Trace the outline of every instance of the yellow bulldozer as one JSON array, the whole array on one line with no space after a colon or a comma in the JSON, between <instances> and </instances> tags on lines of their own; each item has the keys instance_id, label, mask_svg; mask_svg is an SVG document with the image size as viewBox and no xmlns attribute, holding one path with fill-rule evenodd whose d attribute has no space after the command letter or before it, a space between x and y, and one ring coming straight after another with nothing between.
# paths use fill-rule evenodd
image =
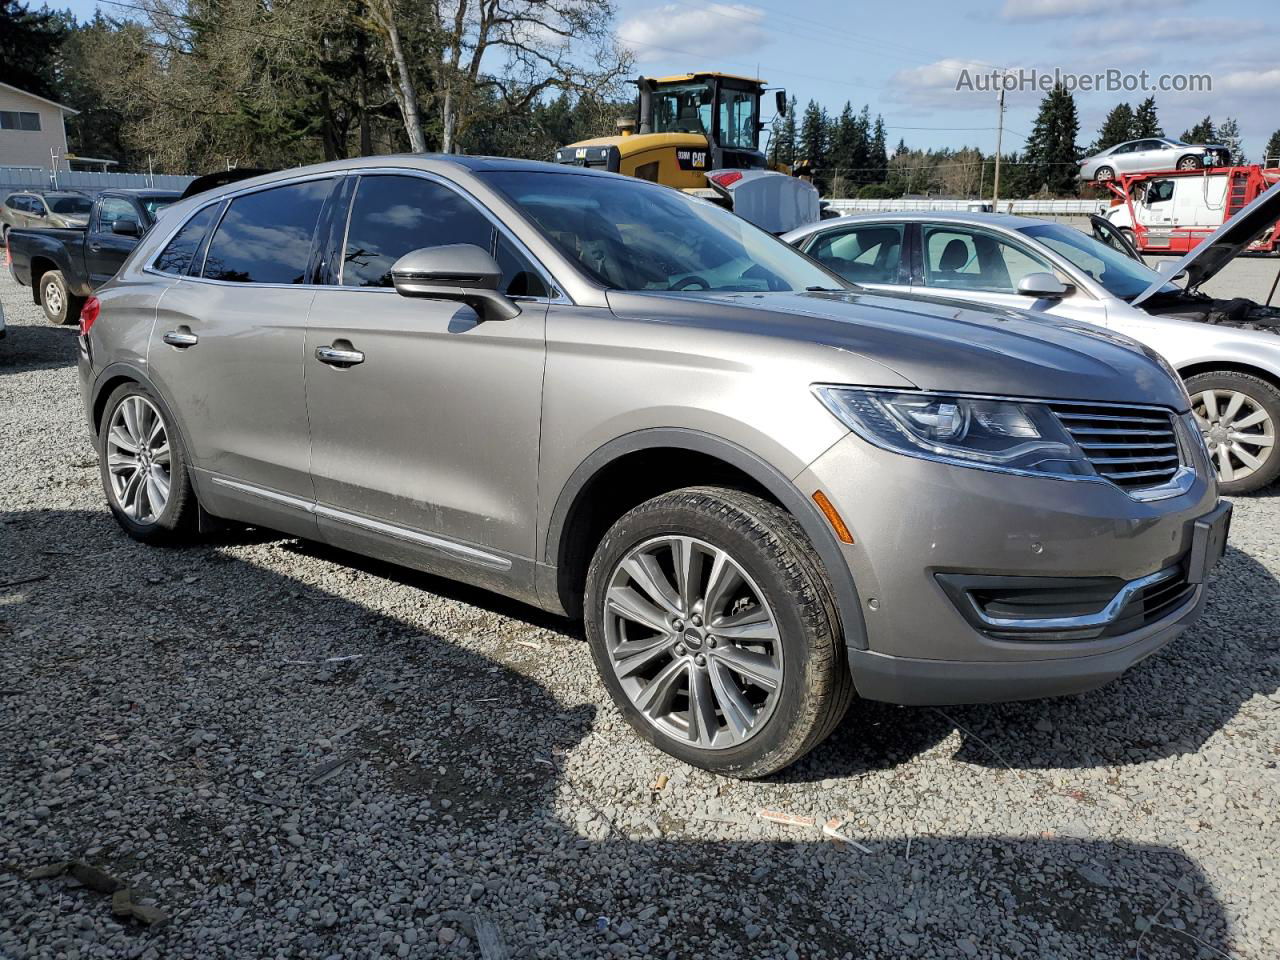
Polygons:
<instances>
[{"instance_id":1,"label":"yellow bulldozer","mask_svg":"<svg viewBox=\"0 0 1280 960\"><path fill-rule=\"evenodd\" d=\"M556 150L556 162L616 172L656 182L726 206L742 217L771 232L781 233L820 219L819 193L811 183L793 176L787 168L771 168L760 148L761 103L766 87L761 80L715 72L699 72L661 78L639 77L636 118L619 121L619 135L582 141ZM782 116L787 108L785 91L777 90L775 111Z\"/></svg>"}]
</instances>

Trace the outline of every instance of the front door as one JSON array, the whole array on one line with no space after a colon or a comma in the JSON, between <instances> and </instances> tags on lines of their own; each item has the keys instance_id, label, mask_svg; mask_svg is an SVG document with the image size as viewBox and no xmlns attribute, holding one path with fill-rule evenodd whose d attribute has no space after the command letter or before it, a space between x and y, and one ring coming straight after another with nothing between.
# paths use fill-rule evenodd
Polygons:
<instances>
[{"instance_id":1,"label":"front door","mask_svg":"<svg viewBox=\"0 0 1280 960\"><path fill-rule=\"evenodd\" d=\"M548 286L539 270L473 202L439 180L411 174L362 175L356 187L346 235L335 243L337 269L331 285L318 291L310 313L304 356L306 390L313 449L312 469L321 534L335 544L446 572L479 568L506 571L514 558L533 557L536 518L538 451ZM512 320L480 322L473 309L456 302L399 296L391 285L391 265L414 248L469 242L493 252L504 269L503 290L521 302L522 312Z\"/></svg>"},{"instance_id":2,"label":"front door","mask_svg":"<svg viewBox=\"0 0 1280 960\"><path fill-rule=\"evenodd\" d=\"M316 291L309 274L315 223L335 180L322 178L274 187L233 198L210 240L202 263L185 269L189 249L204 249L184 232L200 228L204 212L196 214L157 259L156 268L185 274L166 291L159 304L149 354L152 375L171 400L189 446L202 502L214 513L314 537L313 490L310 475L310 442L303 381L303 354L307 316Z\"/></svg>"},{"instance_id":3,"label":"front door","mask_svg":"<svg viewBox=\"0 0 1280 960\"><path fill-rule=\"evenodd\" d=\"M1090 219L1093 237L1100 242L1108 245L1139 263L1146 265L1139 251L1122 230L1105 218L1097 215L1091 215Z\"/></svg>"},{"instance_id":4,"label":"front door","mask_svg":"<svg viewBox=\"0 0 1280 960\"><path fill-rule=\"evenodd\" d=\"M1017 293L1018 282L1031 273L1048 273L1069 284L1074 281L1038 253L1002 234L962 224L921 223L920 251L923 261L923 284L912 287L914 291L985 304L991 304L1106 325L1105 305L1080 289L1065 297L1038 299Z\"/></svg>"},{"instance_id":5,"label":"front door","mask_svg":"<svg viewBox=\"0 0 1280 960\"><path fill-rule=\"evenodd\" d=\"M136 246L142 231L143 217L132 200L121 197L106 196L99 199L96 213L89 222L85 257L91 285L96 288L114 276L120 266ZM136 234L118 234L113 231L115 222L131 223Z\"/></svg>"}]
</instances>

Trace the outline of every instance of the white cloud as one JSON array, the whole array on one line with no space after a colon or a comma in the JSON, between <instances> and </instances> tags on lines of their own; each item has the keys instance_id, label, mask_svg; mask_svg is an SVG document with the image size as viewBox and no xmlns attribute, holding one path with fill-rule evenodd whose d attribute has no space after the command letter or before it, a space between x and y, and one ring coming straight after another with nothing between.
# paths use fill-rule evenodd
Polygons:
<instances>
[{"instance_id":1,"label":"white cloud","mask_svg":"<svg viewBox=\"0 0 1280 960\"><path fill-rule=\"evenodd\" d=\"M672 5L645 9L621 23L617 32L620 41L633 51L639 61L703 56L714 57L754 51L770 41L771 37L763 25L766 12L760 8L742 4L726 4L715 3L703 9Z\"/></svg>"},{"instance_id":2,"label":"white cloud","mask_svg":"<svg viewBox=\"0 0 1280 960\"><path fill-rule=\"evenodd\" d=\"M994 88L979 92L968 89L957 91L957 84L965 73L975 85L986 82L978 78L988 76L996 67L982 62L955 58L947 58L920 66L897 71L890 79L887 89L894 100L920 107L955 109L972 109L976 107L990 107L995 101Z\"/></svg>"},{"instance_id":3,"label":"white cloud","mask_svg":"<svg viewBox=\"0 0 1280 960\"><path fill-rule=\"evenodd\" d=\"M1072 18L1095 14L1113 14L1117 6L1112 0L1006 0L1000 14L1003 19L1011 21L1030 21ZM1172 7L1185 5L1191 0L1127 0L1125 6L1129 9L1146 7L1166 10Z\"/></svg>"},{"instance_id":4,"label":"white cloud","mask_svg":"<svg viewBox=\"0 0 1280 960\"><path fill-rule=\"evenodd\" d=\"M1118 19L1104 20L1076 30L1072 37L1073 43L1080 46L1103 45L1118 42L1188 41L1207 41L1248 37L1267 30L1268 26L1265 21L1222 18L1200 18L1182 17L1150 20Z\"/></svg>"}]
</instances>

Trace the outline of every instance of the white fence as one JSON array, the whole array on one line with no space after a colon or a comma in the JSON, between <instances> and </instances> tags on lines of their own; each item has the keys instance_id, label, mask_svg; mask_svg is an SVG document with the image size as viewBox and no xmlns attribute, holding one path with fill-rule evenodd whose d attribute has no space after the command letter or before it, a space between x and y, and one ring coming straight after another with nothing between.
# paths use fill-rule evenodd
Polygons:
<instances>
[{"instance_id":1,"label":"white fence","mask_svg":"<svg viewBox=\"0 0 1280 960\"><path fill-rule=\"evenodd\" d=\"M890 199L836 199L824 201L828 207L843 214L885 212L955 211L992 212L991 200L937 199L918 199L894 198ZM1069 199L1065 200L1001 200L998 212L1029 215L1082 216L1101 212L1108 204L1102 200Z\"/></svg>"},{"instance_id":2,"label":"white fence","mask_svg":"<svg viewBox=\"0 0 1280 960\"><path fill-rule=\"evenodd\" d=\"M81 190L90 192L114 188L143 188L183 190L194 178L190 176L157 174L111 172L67 171L59 170L56 175L56 188ZM55 185L53 173L48 168L0 166L0 188L9 191L20 189L53 189Z\"/></svg>"}]
</instances>

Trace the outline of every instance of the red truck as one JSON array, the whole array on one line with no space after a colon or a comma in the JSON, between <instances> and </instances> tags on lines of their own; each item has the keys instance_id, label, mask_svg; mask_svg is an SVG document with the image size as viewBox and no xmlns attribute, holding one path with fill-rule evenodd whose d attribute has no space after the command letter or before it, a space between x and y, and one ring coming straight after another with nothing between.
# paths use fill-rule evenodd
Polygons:
<instances>
[{"instance_id":1,"label":"red truck","mask_svg":"<svg viewBox=\"0 0 1280 960\"><path fill-rule=\"evenodd\" d=\"M1250 165L1209 169L1120 174L1104 185L1113 197L1103 216L1143 252L1184 254L1188 252L1280 179L1280 169ZM1248 248L1248 252L1273 253L1280 251L1280 225L1273 224Z\"/></svg>"}]
</instances>

